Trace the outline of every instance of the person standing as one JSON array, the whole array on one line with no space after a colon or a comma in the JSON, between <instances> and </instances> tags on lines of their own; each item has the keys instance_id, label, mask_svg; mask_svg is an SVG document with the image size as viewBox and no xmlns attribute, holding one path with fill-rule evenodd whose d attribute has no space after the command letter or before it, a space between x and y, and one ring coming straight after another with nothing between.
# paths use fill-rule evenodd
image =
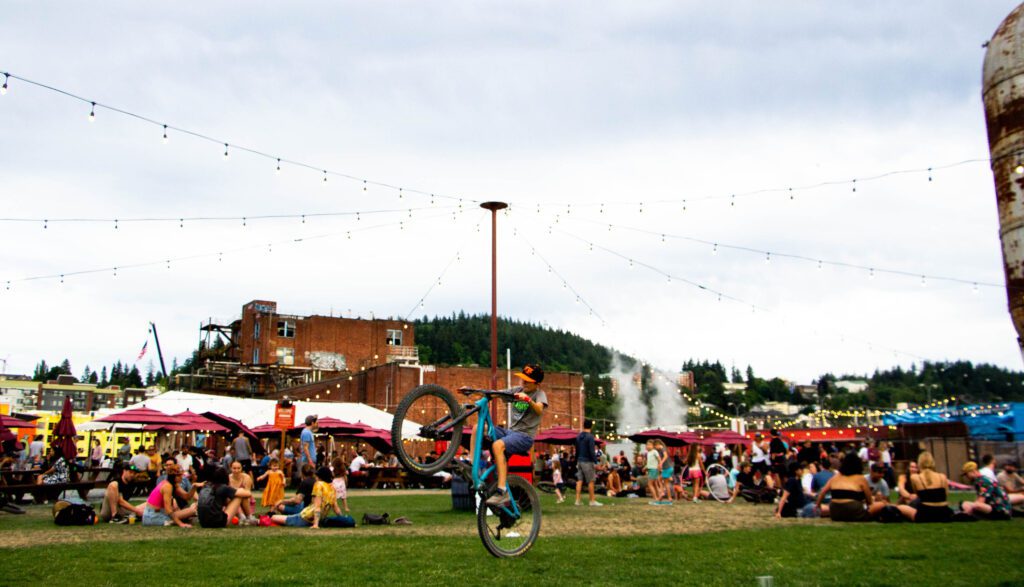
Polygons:
<instances>
[{"instance_id":1,"label":"person standing","mask_svg":"<svg viewBox=\"0 0 1024 587\"><path fill-rule=\"evenodd\" d=\"M575 443L577 458L577 476L575 505L581 505L581 493L583 484L587 483L590 506L604 506L595 499L594 488L596 473L596 460L595 439L591 431L593 424L591 419L585 419L583 429L577 436Z\"/></svg>"},{"instance_id":2,"label":"person standing","mask_svg":"<svg viewBox=\"0 0 1024 587\"><path fill-rule=\"evenodd\" d=\"M122 437L122 443L118 449L117 455L120 462L127 465L132 457L132 451L129 439L126 437Z\"/></svg>"},{"instance_id":3,"label":"person standing","mask_svg":"<svg viewBox=\"0 0 1024 587\"><path fill-rule=\"evenodd\" d=\"M249 440L240 429L237 435L233 442L234 454L234 460L242 466L242 470L247 474L251 473L252 467L252 457L253 451Z\"/></svg>"},{"instance_id":4,"label":"person standing","mask_svg":"<svg viewBox=\"0 0 1024 587\"><path fill-rule=\"evenodd\" d=\"M300 467L306 464L311 465L315 470L317 462L317 452L314 435L318 427L318 415L308 415L305 419L305 426L300 435Z\"/></svg>"}]
</instances>

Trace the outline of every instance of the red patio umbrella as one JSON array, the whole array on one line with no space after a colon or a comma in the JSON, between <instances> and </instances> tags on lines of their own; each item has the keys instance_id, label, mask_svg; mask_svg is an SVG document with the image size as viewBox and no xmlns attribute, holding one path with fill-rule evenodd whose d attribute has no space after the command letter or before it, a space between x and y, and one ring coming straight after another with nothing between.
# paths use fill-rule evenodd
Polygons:
<instances>
[{"instance_id":1,"label":"red patio umbrella","mask_svg":"<svg viewBox=\"0 0 1024 587\"><path fill-rule=\"evenodd\" d=\"M537 434L535 438L535 442L541 442L549 444L562 445L574 444L579 432L568 427L564 426L554 426Z\"/></svg>"},{"instance_id":2,"label":"red patio umbrella","mask_svg":"<svg viewBox=\"0 0 1024 587\"><path fill-rule=\"evenodd\" d=\"M380 452L390 452L392 449L391 437L390 432L380 429L370 428L366 431L354 434L347 434L343 436L362 442L368 443Z\"/></svg>"},{"instance_id":3,"label":"red patio umbrella","mask_svg":"<svg viewBox=\"0 0 1024 587\"><path fill-rule=\"evenodd\" d=\"M24 419L5 415L0 415L0 424L7 428L31 428L35 427L34 421L28 421ZM38 419L38 417L33 417L33 420Z\"/></svg>"},{"instance_id":4,"label":"red patio umbrella","mask_svg":"<svg viewBox=\"0 0 1024 587\"><path fill-rule=\"evenodd\" d=\"M264 424L250 429L251 431L258 436L265 437L263 436L270 437L279 436L282 430L271 424ZM295 428L293 428L288 431L295 430Z\"/></svg>"},{"instance_id":5,"label":"red patio umbrella","mask_svg":"<svg viewBox=\"0 0 1024 587\"><path fill-rule=\"evenodd\" d=\"M705 438L705 441L711 443L720 443L728 445L742 444L747 446L751 445L753 441L746 436L730 430L725 430L716 432Z\"/></svg>"},{"instance_id":6,"label":"red patio umbrella","mask_svg":"<svg viewBox=\"0 0 1024 587\"><path fill-rule=\"evenodd\" d=\"M253 431L238 420L229 416L224 415L213 412L204 412L202 416L224 426L234 432L240 431L251 440L262 445L260 439Z\"/></svg>"},{"instance_id":7,"label":"red patio umbrella","mask_svg":"<svg viewBox=\"0 0 1024 587\"><path fill-rule=\"evenodd\" d=\"M17 437L0 421L0 443L13 442L17 442Z\"/></svg>"},{"instance_id":8,"label":"red patio umbrella","mask_svg":"<svg viewBox=\"0 0 1024 587\"><path fill-rule=\"evenodd\" d=\"M339 435L360 433L372 428L364 424L359 423L355 424L327 416L318 418L318 433L334 435ZM302 428L305 426L300 426L296 428Z\"/></svg>"},{"instance_id":9,"label":"red patio umbrella","mask_svg":"<svg viewBox=\"0 0 1024 587\"><path fill-rule=\"evenodd\" d=\"M179 425L185 423L181 419L156 410L143 407L137 407L99 418L93 421L116 424L150 424Z\"/></svg>"},{"instance_id":10,"label":"red patio umbrella","mask_svg":"<svg viewBox=\"0 0 1024 587\"><path fill-rule=\"evenodd\" d=\"M66 396L62 409L60 418L54 429L51 444L54 448L60 448L65 459L69 464L73 464L77 458L77 433L72 419L73 409L72 402L70 396Z\"/></svg>"},{"instance_id":11,"label":"red patio umbrella","mask_svg":"<svg viewBox=\"0 0 1024 587\"><path fill-rule=\"evenodd\" d=\"M640 432L629 436L629 439L638 443L644 443L648 440L661 440L667 447L678 447L687 445L698 441L697 437L691 433L675 433L663 430L655 429Z\"/></svg>"}]
</instances>

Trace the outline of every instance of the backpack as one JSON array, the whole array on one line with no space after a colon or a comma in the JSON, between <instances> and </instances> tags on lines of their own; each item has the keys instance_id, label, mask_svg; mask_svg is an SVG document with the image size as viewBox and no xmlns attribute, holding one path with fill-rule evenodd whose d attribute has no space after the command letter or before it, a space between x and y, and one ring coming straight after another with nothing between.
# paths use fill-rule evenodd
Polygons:
<instances>
[{"instance_id":1,"label":"backpack","mask_svg":"<svg viewBox=\"0 0 1024 587\"><path fill-rule=\"evenodd\" d=\"M73 503L64 500L60 500L55 503L53 507L53 515L55 524L63 526L73 526L94 525L96 518L96 514L94 509L91 505L83 503Z\"/></svg>"},{"instance_id":2,"label":"backpack","mask_svg":"<svg viewBox=\"0 0 1024 587\"><path fill-rule=\"evenodd\" d=\"M390 525L389 513L376 514L365 513L362 519L362 525Z\"/></svg>"}]
</instances>

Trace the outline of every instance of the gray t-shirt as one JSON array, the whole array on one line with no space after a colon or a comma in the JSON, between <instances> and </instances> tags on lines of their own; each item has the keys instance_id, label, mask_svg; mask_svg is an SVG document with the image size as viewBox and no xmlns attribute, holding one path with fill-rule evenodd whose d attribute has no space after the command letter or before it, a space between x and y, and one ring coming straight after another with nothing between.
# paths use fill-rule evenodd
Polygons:
<instances>
[{"instance_id":1,"label":"gray t-shirt","mask_svg":"<svg viewBox=\"0 0 1024 587\"><path fill-rule=\"evenodd\" d=\"M524 433L532 438L536 436L541 422L541 415L538 414L531 408L529 403L521 401L514 401L512 404L512 423L510 430L516 431ZM546 408L548 405L546 394L543 390L538 389L529 395L533 402L537 402L543 404Z\"/></svg>"},{"instance_id":2,"label":"gray t-shirt","mask_svg":"<svg viewBox=\"0 0 1024 587\"><path fill-rule=\"evenodd\" d=\"M233 445L235 449L235 455L238 460L251 460L251 456L248 439L244 437L235 438Z\"/></svg>"},{"instance_id":3,"label":"gray t-shirt","mask_svg":"<svg viewBox=\"0 0 1024 587\"><path fill-rule=\"evenodd\" d=\"M864 475L870 488L872 493L879 493L884 496L888 497L890 493L890 489L887 483L884 479L880 479L877 483L872 481L870 475Z\"/></svg>"},{"instance_id":4,"label":"gray t-shirt","mask_svg":"<svg viewBox=\"0 0 1024 587\"><path fill-rule=\"evenodd\" d=\"M712 475L708 480L708 489L711 494L718 499L728 499L730 496L730 492L728 486L728 482L725 475L721 474Z\"/></svg>"}]
</instances>

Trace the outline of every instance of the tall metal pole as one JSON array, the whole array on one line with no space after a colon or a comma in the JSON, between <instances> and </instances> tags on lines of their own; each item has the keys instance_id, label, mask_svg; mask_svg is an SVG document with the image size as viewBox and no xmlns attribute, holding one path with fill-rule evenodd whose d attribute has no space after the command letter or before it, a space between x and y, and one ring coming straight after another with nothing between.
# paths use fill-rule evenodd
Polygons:
<instances>
[{"instance_id":1,"label":"tall metal pole","mask_svg":"<svg viewBox=\"0 0 1024 587\"><path fill-rule=\"evenodd\" d=\"M491 306L491 389L498 389L497 363L498 357L497 332L497 231L496 227L498 210L507 208L507 204L503 202L486 202L481 204L481 207L492 212L492 262L491 283L492 287ZM497 406L492 403L492 418L496 417L496 410Z\"/></svg>"}]
</instances>

